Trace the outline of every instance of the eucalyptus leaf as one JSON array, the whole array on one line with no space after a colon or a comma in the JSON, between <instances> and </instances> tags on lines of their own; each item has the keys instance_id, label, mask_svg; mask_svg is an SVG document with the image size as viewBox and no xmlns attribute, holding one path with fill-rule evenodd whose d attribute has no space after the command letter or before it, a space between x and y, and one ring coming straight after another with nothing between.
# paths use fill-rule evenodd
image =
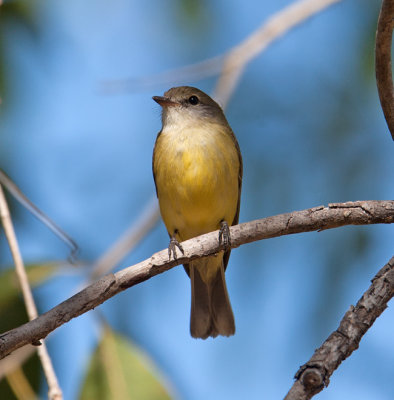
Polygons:
<instances>
[{"instance_id":1,"label":"eucalyptus leaf","mask_svg":"<svg viewBox=\"0 0 394 400\"><path fill-rule=\"evenodd\" d=\"M139 349L130 341L124 337L114 332L109 328L105 328L100 342L92 357L82 390L80 400L121 400L125 399L152 400L162 400L172 398L169 393L153 364L143 352Z\"/></svg>"},{"instance_id":2,"label":"eucalyptus leaf","mask_svg":"<svg viewBox=\"0 0 394 400\"><path fill-rule=\"evenodd\" d=\"M0 318L2 310L16 298L21 295L20 288L14 268L10 268L0 273ZM33 287L43 282L51 276L56 271L60 264L53 262L47 262L49 263L37 264L33 264L26 266L26 270L31 287Z\"/></svg>"},{"instance_id":3,"label":"eucalyptus leaf","mask_svg":"<svg viewBox=\"0 0 394 400\"><path fill-rule=\"evenodd\" d=\"M28 317L21 293L19 284L14 267L10 268L0 273L0 332L5 332L28 321ZM26 379L35 393L38 393L41 383L41 369L38 357L34 350L30 351L24 347L20 351L26 353L18 357L22 368L16 378L14 377L15 384L19 385L22 390L27 384L17 383L22 379ZM55 273L60 264L55 262L49 262L41 264L33 264L26 266L26 270L31 287L34 287L46 281L49 277ZM14 352L12 355L0 361L0 399L5 400L16 398L14 393L9 384L8 380L4 378L3 373L8 374L9 367L8 363L15 363L13 359L17 352Z\"/></svg>"}]
</instances>

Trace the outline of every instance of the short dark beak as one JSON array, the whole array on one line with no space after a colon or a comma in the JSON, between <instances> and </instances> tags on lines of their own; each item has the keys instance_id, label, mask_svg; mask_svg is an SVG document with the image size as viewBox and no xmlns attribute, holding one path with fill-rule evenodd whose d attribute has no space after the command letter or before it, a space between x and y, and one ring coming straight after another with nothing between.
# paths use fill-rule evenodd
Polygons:
<instances>
[{"instance_id":1,"label":"short dark beak","mask_svg":"<svg viewBox=\"0 0 394 400\"><path fill-rule=\"evenodd\" d=\"M157 103L163 107L174 106L180 105L178 104L180 103L170 100L169 98L161 96L152 96L153 100L157 102Z\"/></svg>"}]
</instances>

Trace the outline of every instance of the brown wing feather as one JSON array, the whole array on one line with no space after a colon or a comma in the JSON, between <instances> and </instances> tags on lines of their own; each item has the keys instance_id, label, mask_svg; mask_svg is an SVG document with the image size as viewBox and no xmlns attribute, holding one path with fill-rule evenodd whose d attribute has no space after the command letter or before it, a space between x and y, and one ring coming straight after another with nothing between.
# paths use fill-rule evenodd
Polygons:
<instances>
[{"instance_id":1,"label":"brown wing feather","mask_svg":"<svg viewBox=\"0 0 394 400\"><path fill-rule=\"evenodd\" d=\"M237 152L239 160L239 164L238 185L238 197L237 210L234 218L230 226L238 224L239 219L240 207L240 202L242 185L243 167L243 162L241 154L239 145L236 138L234 134L231 129L231 137L236 147ZM223 258L224 270L226 270L229 259L231 252L231 250L227 250L224 254Z\"/></svg>"},{"instance_id":2,"label":"brown wing feather","mask_svg":"<svg viewBox=\"0 0 394 400\"><path fill-rule=\"evenodd\" d=\"M155 170L154 166L155 158L156 148L157 142L162 132L161 130L157 135L155 142L154 151L153 150L152 161L152 170L155 186L156 192L157 198L158 196L158 191L155 174Z\"/></svg>"}]
</instances>

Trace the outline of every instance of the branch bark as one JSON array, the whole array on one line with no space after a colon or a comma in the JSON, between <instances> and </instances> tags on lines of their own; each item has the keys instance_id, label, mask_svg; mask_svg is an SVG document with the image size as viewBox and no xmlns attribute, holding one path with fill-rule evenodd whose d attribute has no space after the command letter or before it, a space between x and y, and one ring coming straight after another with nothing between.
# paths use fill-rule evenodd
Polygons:
<instances>
[{"instance_id":1,"label":"branch bark","mask_svg":"<svg viewBox=\"0 0 394 400\"><path fill-rule=\"evenodd\" d=\"M388 302L394 295L394 256L390 261L379 271L373 279L370 287L363 295L355 307L351 306L342 319L337 330L333 332L305 365L301 366L295 377L296 381L285 398L285 400L306 400L311 398L322 390L329 384L330 377L338 366L357 349L362 337L386 308Z\"/></svg>"},{"instance_id":2,"label":"branch bark","mask_svg":"<svg viewBox=\"0 0 394 400\"><path fill-rule=\"evenodd\" d=\"M0 335L0 359L24 345L29 344L40 345L39 340L46 337L49 333L70 320L96 307L123 290L140 283L172 268L177 265L187 263L194 259L214 254L223 249L223 245L218 246L218 230L189 240L182 243L184 254L176 260L168 260L168 253L167 249L154 254L148 259L113 274L109 274L30 322ZM230 228L231 238L231 247L236 248L243 244L259 240L291 234L329 229L347 225L363 225L384 223L388 224L394 222L394 201L356 201L358 202L336 203L295 212L278 215L237 225Z\"/></svg>"},{"instance_id":3,"label":"branch bark","mask_svg":"<svg viewBox=\"0 0 394 400\"><path fill-rule=\"evenodd\" d=\"M384 115L393 140L394 140L394 95L392 74L391 53L392 36L394 25L394 0L383 0L378 22L376 37L375 56L375 62L377 86L381 104Z\"/></svg>"}]
</instances>

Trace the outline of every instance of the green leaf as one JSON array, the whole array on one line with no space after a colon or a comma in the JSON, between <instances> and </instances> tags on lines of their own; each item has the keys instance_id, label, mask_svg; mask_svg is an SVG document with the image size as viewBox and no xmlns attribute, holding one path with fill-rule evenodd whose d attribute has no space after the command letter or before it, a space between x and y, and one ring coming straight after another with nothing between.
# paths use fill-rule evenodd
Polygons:
<instances>
[{"instance_id":1,"label":"green leaf","mask_svg":"<svg viewBox=\"0 0 394 400\"><path fill-rule=\"evenodd\" d=\"M2 310L3 310L21 294L20 289L15 270L11 268L0 273L0 319ZM31 287L36 286L47 279L56 271L59 264L54 262L42 264L34 264L26 266L26 270Z\"/></svg>"},{"instance_id":2,"label":"green leaf","mask_svg":"<svg viewBox=\"0 0 394 400\"><path fill-rule=\"evenodd\" d=\"M25 307L21 293L15 270L10 268L0 274L0 332L5 332L28 321L28 319ZM26 270L31 287L34 287L43 282L47 279L56 271L59 264L53 262L51 263L30 265L26 267Z\"/></svg>"},{"instance_id":3,"label":"green leaf","mask_svg":"<svg viewBox=\"0 0 394 400\"><path fill-rule=\"evenodd\" d=\"M6 39L18 29L18 32L25 32L29 37L36 38L38 37L39 31L38 20L36 14L39 3L37 0L31 0L27 1L23 0L14 0L12 1L4 1L0 7L0 91L1 95L7 98L7 102L4 102L2 108L4 109L5 105L10 103L9 99L11 90L11 85L8 81L10 72L9 67L7 70L8 59L8 55L6 51Z\"/></svg>"},{"instance_id":4,"label":"green leaf","mask_svg":"<svg viewBox=\"0 0 394 400\"><path fill-rule=\"evenodd\" d=\"M152 363L142 351L121 335L117 334L107 327L99 344L92 357L84 384L81 393L80 400L121 400L125 399L150 400L158 400L171 399L170 395L158 377L158 373Z\"/></svg>"},{"instance_id":5,"label":"green leaf","mask_svg":"<svg viewBox=\"0 0 394 400\"><path fill-rule=\"evenodd\" d=\"M35 351L24 363L22 367L22 372L25 379L27 379L29 387L35 392L33 393L38 393L42 382L41 369L41 364L38 357ZM2 377L0 381L0 400L16 400L17 398L8 381L6 378ZM15 383L20 385L20 391L26 393L25 387L26 383L23 385L17 380ZM0 361L5 362L6 358Z\"/></svg>"},{"instance_id":6,"label":"green leaf","mask_svg":"<svg viewBox=\"0 0 394 400\"><path fill-rule=\"evenodd\" d=\"M5 332L28 321L28 319L25 307L14 267L0 273L0 332ZM23 363L23 372L25 377L36 393L38 393L41 382L41 369L39 360L35 352L26 355L26 359ZM32 287L36 286L46 280L56 271L59 264L53 262L44 264L26 266L26 269L29 281ZM16 400L15 395L11 389L7 380L0 376L0 399L9 400ZM0 363L7 362L7 358L0 361ZM0 364L0 371L4 371Z\"/></svg>"}]
</instances>

